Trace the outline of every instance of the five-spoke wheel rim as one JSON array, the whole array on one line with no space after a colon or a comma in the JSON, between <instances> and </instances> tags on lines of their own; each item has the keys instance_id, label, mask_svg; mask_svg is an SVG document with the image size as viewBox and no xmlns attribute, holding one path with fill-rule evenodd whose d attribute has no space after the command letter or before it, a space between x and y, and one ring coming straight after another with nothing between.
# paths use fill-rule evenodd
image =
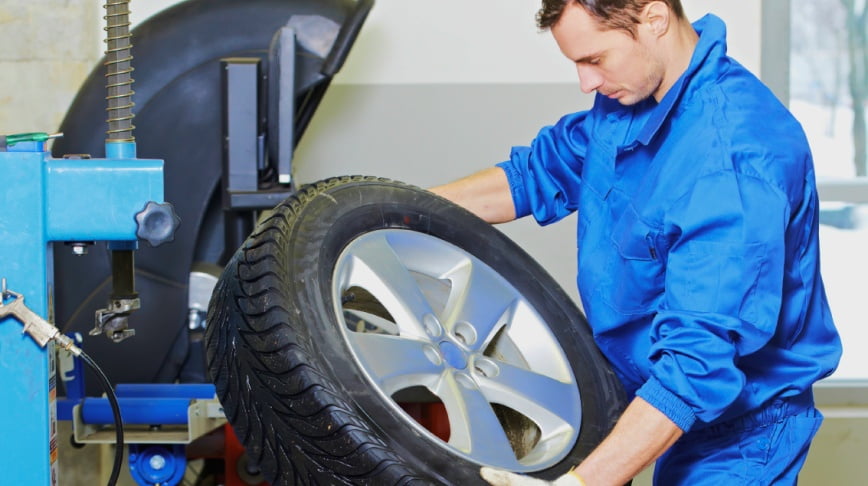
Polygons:
<instances>
[{"instance_id":1,"label":"five-spoke wheel rim","mask_svg":"<svg viewBox=\"0 0 868 486\"><path fill-rule=\"evenodd\" d=\"M564 458L575 445L581 421L581 401L575 376L555 335L530 302L496 271L468 252L433 236L406 230L379 230L362 235L349 243L337 260L333 277L333 296L342 334L353 356L375 390L396 413L438 445L475 463L528 473L550 467ZM399 404L407 400L440 403L446 411L449 433L441 440L407 414Z\"/></svg>"}]
</instances>

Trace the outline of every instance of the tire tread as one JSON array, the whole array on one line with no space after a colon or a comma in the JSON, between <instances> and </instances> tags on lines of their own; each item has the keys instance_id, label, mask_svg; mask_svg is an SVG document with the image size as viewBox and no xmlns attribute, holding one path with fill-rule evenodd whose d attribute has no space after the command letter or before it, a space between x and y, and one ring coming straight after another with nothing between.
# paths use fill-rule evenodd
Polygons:
<instances>
[{"instance_id":1,"label":"tire tread","mask_svg":"<svg viewBox=\"0 0 868 486\"><path fill-rule=\"evenodd\" d=\"M273 484L425 484L379 438L366 428L364 420L320 371L309 365L314 359L303 315L282 305L295 285L274 269L285 265L291 250L293 224L305 206L316 197L328 197L327 190L347 184L391 181L375 177L354 176L333 178L303 187L294 195L276 207L260 224L229 262L213 294L207 321L206 344L210 372L229 420L254 463L259 464L265 477ZM278 430L292 428L292 437L279 435Z\"/></svg>"}]
</instances>

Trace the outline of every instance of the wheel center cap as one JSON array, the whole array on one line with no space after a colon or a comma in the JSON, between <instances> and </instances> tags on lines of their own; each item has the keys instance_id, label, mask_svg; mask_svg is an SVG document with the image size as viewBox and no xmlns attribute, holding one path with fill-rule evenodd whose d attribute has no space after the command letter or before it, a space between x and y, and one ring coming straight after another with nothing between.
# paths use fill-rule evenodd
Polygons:
<instances>
[{"instance_id":1,"label":"wheel center cap","mask_svg":"<svg viewBox=\"0 0 868 486\"><path fill-rule=\"evenodd\" d=\"M467 359L464 354L458 346L448 341L441 341L439 345L441 353L445 361L451 366L457 369L463 369L467 367Z\"/></svg>"}]
</instances>

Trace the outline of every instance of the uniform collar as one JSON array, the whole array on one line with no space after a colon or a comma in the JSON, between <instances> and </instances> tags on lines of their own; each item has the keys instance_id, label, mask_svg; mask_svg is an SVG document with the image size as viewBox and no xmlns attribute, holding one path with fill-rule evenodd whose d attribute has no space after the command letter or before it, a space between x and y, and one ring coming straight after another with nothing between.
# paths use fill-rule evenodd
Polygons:
<instances>
[{"instance_id":1,"label":"uniform collar","mask_svg":"<svg viewBox=\"0 0 868 486\"><path fill-rule=\"evenodd\" d=\"M708 14L692 24L699 36L699 40L694 50L689 66L667 93L657 106L653 108L646 123L636 137L636 141L644 145L648 145L669 116L673 109L684 96L685 92L696 90L701 83L691 83L696 78L705 78L697 75L702 72L715 70L716 63L711 60L726 56L726 26L722 20L712 14Z\"/></svg>"}]
</instances>

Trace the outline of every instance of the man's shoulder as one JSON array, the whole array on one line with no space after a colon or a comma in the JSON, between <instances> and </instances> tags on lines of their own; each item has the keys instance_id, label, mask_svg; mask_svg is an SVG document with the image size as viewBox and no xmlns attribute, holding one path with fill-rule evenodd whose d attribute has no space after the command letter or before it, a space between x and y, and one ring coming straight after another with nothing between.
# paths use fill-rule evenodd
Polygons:
<instances>
[{"instance_id":1,"label":"man's shoulder","mask_svg":"<svg viewBox=\"0 0 868 486\"><path fill-rule=\"evenodd\" d=\"M804 183L807 173L813 170L809 144L800 123L763 83L747 72L724 76L699 94L699 98L687 110L683 122L691 132L690 138L702 141L703 148L696 151L705 155L704 169L699 172L722 170L731 170L760 179L790 194Z\"/></svg>"},{"instance_id":2,"label":"man's shoulder","mask_svg":"<svg viewBox=\"0 0 868 486\"><path fill-rule=\"evenodd\" d=\"M802 154L809 152L808 143L801 125L797 119L769 88L745 68L736 64L703 89L697 91L695 98L687 109L696 117L704 119L707 126L725 140L725 145L735 150L757 151L761 153L793 153Z\"/></svg>"}]
</instances>

